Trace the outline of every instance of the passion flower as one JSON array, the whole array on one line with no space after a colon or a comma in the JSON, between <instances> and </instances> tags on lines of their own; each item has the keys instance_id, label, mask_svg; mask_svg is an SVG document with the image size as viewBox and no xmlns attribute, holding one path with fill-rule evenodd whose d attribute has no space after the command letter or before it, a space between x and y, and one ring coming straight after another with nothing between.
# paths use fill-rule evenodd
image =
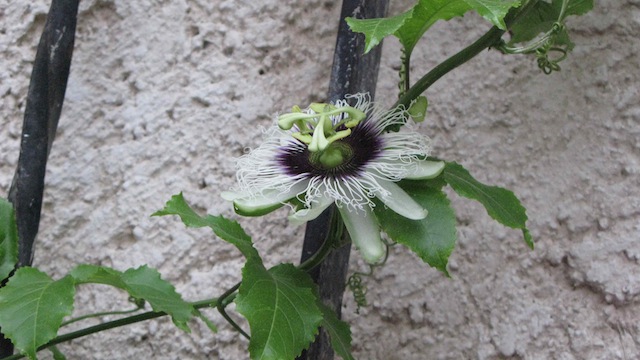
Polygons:
<instances>
[{"instance_id":1,"label":"passion flower","mask_svg":"<svg viewBox=\"0 0 640 360\"><path fill-rule=\"evenodd\" d=\"M390 126L406 124L411 115L402 107L383 112L371 102L368 94L355 94L331 104L314 103L304 110L294 106L292 112L278 116L277 124L265 131L262 145L237 160L237 189L221 194L226 200L233 201L236 212L248 216L259 216L272 211L286 203L296 203L296 211L288 218L298 224L314 219L331 204L336 204L352 240L367 262L375 263L384 257L385 247L380 234L380 228L372 210L375 206L374 197L398 214L413 220L425 219L428 212L395 183L403 179L427 179L437 177L444 168L444 162L427 160L431 148L429 138L414 131L386 132Z\"/></svg>"}]
</instances>

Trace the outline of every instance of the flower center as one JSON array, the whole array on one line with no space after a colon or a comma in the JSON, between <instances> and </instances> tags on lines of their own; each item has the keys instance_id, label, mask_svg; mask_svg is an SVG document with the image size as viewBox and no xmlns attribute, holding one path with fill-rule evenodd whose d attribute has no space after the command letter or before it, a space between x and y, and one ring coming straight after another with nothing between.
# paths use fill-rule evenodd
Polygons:
<instances>
[{"instance_id":1,"label":"flower center","mask_svg":"<svg viewBox=\"0 0 640 360\"><path fill-rule=\"evenodd\" d=\"M293 108L291 113L283 114L278 117L278 124L281 129L286 130L292 130L292 136L303 143L307 145L309 151L313 153L321 153L317 159L320 163L331 168L337 166L332 164L341 164L344 160L343 148L337 148L329 150L330 146L338 140L348 137L351 133L353 128L366 118L366 114L360 110L349 106L336 107L335 105L323 103L313 103L305 113L297 105Z\"/></svg>"},{"instance_id":2,"label":"flower center","mask_svg":"<svg viewBox=\"0 0 640 360\"><path fill-rule=\"evenodd\" d=\"M341 142L332 142L325 150L318 152L310 152L309 162L317 166L328 170L333 169L349 162L353 156L353 151L349 145Z\"/></svg>"}]
</instances>

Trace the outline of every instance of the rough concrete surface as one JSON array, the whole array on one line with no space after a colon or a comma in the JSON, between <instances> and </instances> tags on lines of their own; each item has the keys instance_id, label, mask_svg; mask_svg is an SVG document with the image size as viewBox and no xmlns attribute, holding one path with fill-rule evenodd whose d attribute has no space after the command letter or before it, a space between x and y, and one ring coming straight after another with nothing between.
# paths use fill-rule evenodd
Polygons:
<instances>
[{"instance_id":1,"label":"rough concrete surface","mask_svg":"<svg viewBox=\"0 0 640 360\"><path fill-rule=\"evenodd\" d=\"M518 232L493 223L481 206L450 194L460 222L458 245L450 260L451 280L424 264L404 248L394 247L388 264L368 280L370 306L356 315L353 298L346 294L344 316L352 324L354 356L363 359L640 359L640 44L640 1L596 1L595 12L569 21L576 48L558 74L542 75L531 57L502 55L490 50L445 77L427 92L430 102L429 117L420 129L435 140L434 155L464 164L479 180L513 189L527 207L536 249L529 252ZM242 258L235 249L202 230L186 230L177 219L148 217L180 190L199 211L236 217L219 193L234 184L234 158L260 142L260 127L270 124L274 113L322 99L326 94L340 4L330 1L85 0L81 3L75 51L63 114L48 166L41 230L36 248L35 265L58 278L79 263L94 263L123 269L144 264L155 267L190 301L216 296L239 279ZM247 343L214 312L209 313L221 329L213 335L200 322L193 322L191 335L179 331L165 318L77 340L59 347L71 359L245 359ZM17 161L23 112L33 58L49 5L48 1L0 0L0 193L7 193ZM446 23L438 23L414 53L414 78L478 37L488 26L475 14ZM263 218L240 218L269 264L298 259L304 229L288 226L285 209ZM100 286L82 289L77 296L77 314L126 306L126 296ZM378 91L378 101L388 105L394 103L399 45L393 40L385 42ZM409 0L391 3L394 15L411 5ZM354 252L351 269L365 269L358 255Z\"/></svg>"}]
</instances>

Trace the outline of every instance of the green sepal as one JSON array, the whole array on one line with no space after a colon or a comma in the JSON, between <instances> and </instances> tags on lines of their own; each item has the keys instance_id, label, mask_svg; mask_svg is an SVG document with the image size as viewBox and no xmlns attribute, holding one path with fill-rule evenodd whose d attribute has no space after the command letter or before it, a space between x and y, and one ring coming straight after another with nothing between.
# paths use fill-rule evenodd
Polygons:
<instances>
[{"instance_id":1,"label":"green sepal","mask_svg":"<svg viewBox=\"0 0 640 360\"><path fill-rule=\"evenodd\" d=\"M234 211L238 214L242 216L253 217L257 217L265 215L270 213L282 207L283 205L282 203L274 204L269 206L261 207L251 207L245 206L234 201Z\"/></svg>"}]
</instances>

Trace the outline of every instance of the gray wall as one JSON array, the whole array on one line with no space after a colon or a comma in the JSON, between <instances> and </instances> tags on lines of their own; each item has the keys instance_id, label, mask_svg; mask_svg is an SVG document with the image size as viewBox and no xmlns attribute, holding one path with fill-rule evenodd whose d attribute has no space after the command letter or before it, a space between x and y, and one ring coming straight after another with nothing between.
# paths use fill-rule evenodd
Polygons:
<instances>
[{"instance_id":1,"label":"gray wall","mask_svg":"<svg viewBox=\"0 0 640 360\"><path fill-rule=\"evenodd\" d=\"M640 137L639 66L640 5L639 1L598 1L594 13L568 21L577 47L558 73L545 77L530 57L506 57L490 50L439 81L427 94L430 101L429 117L420 130L435 140L434 155L463 163L479 180L513 189L527 206L537 250L529 252L518 232L493 223L480 206L451 196L460 221L458 245L450 260L450 280L399 246L394 248L389 263L368 281L370 306L357 315L351 295L345 296L345 316L352 325L357 359L633 359L640 357ZM94 263L122 269L143 264L155 267L190 300L216 296L238 280L242 261L238 252L203 230L186 230L176 218L149 218L173 194L184 191L185 197L202 212L233 216L231 207L218 195L234 183L234 158L260 142L260 126L270 125L274 113L322 99L326 94L339 7L329 1L216 1L194 0L159 1L85 0L81 4L76 47L63 114L49 164L41 230L36 250L36 265L58 278L78 263ZM48 7L48 1L0 1L0 192L6 195L17 160L22 116L32 61ZM212 312L221 332L213 334L196 322L190 335L177 331L166 318L61 345L70 358L243 359L247 344ZM462 20L437 25L414 53L414 77L475 39L488 25L470 14ZM298 260L303 229L288 226L283 210L262 219L239 219L253 236L268 264ZM378 93L380 103L394 103L399 45L394 39L385 43ZM122 307L127 297L98 286L79 291L77 314ZM392 3L393 14L409 7L410 1ZM352 257L352 269L365 269L357 254Z\"/></svg>"}]
</instances>

